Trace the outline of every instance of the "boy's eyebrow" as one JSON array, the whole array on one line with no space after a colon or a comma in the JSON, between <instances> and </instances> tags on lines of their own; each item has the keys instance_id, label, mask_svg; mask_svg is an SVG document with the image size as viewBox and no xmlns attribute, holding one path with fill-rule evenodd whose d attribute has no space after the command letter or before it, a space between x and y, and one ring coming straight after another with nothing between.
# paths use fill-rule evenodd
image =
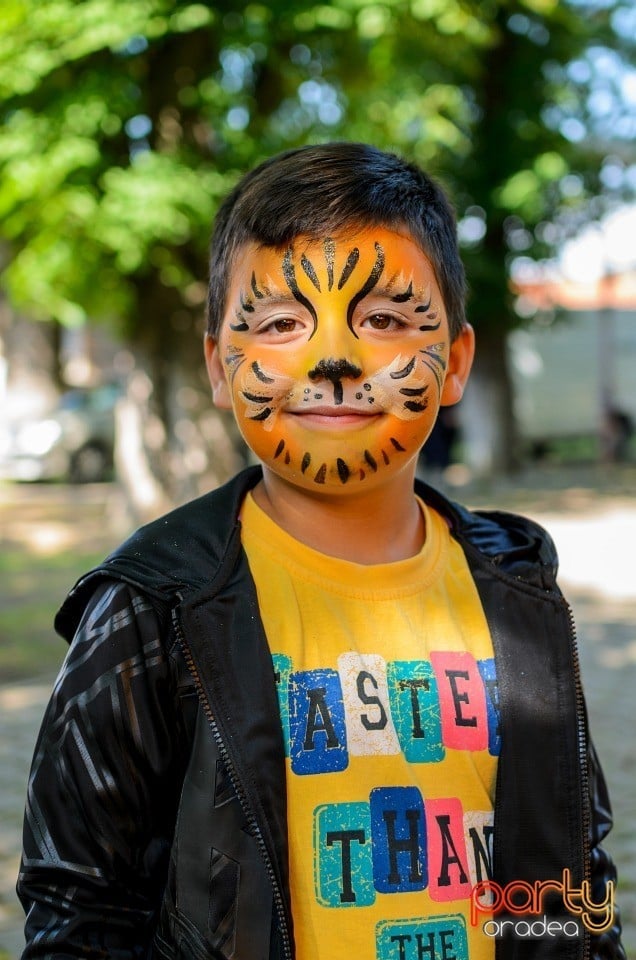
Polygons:
<instances>
[{"instance_id":1,"label":"boy's eyebrow","mask_svg":"<svg viewBox=\"0 0 636 960\"><path fill-rule=\"evenodd\" d=\"M259 298L254 301L250 295L240 294L241 307L249 314L278 303L292 303L297 302L297 298L288 290L268 290L267 294L260 292ZM368 293L366 297L374 297L380 299L385 299L398 303L405 303L411 301L424 303L427 310L430 303L430 295L428 291L421 292L412 290L412 283L407 288L403 293L395 294L395 287L391 285L376 287ZM416 307L417 312L420 312L420 308Z\"/></svg>"},{"instance_id":2,"label":"boy's eyebrow","mask_svg":"<svg viewBox=\"0 0 636 960\"><path fill-rule=\"evenodd\" d=\"M230 329L236 332L243 332L250 329L250 322L254 322L255 314L273 305L297 302L291 293L282 291L272 291L268 289L266 294L259 290L256 301L242 290L239 295L240 308L235 309L233 320L229 322Z\"/></svg>"},{"instance_id":3,"label":"boy's eyebrow","mask_svg":"<svg viewBox=\"0 0 636 960\"><path fill-rule=\"evenodd\" d=\"M267 293L260 292L260 295L255 302L250 296L241 294L240 298L243 309L247 309L250 313L272 304L279 303L296 302L296 299L290 291L276 290L272 291L268 289Z\"/></svg>"},{"instance_id":4,"label":"boy's eyebrow","mask_svg":"<svg viewBox=\"0 0 636 960\"><path fill-rule=\"evenodd\" d=\"M392 282L385 286L377 287L370 291L369 296L387 299L397 303L406 303L410 301L425 303L425 309L429 308L431 300L430 290L428 289L421 291L418 290L414 291L412 281L411 281L403 292L395 293L395 286ZM422 307L416 307L417 312L421 311Z\"/></svg>"},{"instance_id":5,"label":"boy's eyebrow","mask_svg":"<svg viewBox=\"0 0 636 960\"><path fill-rule=\"evenodd\" d=\"M289 290L271 290L269 285L263 282L257 280L255 271L253 270L249 282L250 290L242 289L239 295L239 299L242 310L248 313L254 313L255 307L268 306L274 303L282 302L283 303L290 302L296 299Z\"/></svg>"}]
</instances>

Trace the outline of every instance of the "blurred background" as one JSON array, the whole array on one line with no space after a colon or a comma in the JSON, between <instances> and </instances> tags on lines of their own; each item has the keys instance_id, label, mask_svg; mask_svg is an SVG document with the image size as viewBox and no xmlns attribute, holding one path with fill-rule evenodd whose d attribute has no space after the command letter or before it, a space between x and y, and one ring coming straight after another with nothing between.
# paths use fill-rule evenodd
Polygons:
<instances>
[{"instance_id":1,"label":"blurred background","mask_svg":"<svg viewBox=\"0 0 636 960\"><path fill-rule=\"evenodd\" d=\"M547 522L561 551L563 576L577 616L591 714L619 814L615 840L629 944L636 950L636 752L630 683L636 680L636 604L631 559L636 531L636 151L636 6L625 0L382 0L188 3L165 0L3 0L0 30L0 759L4 774L0 797L0 958L18 957L21 921L13 892L26 772L45 698L64 651L51 626L52 612L75 578L137 524L223 481L246 462L246 453L230 419L212 408L201 352L210 226L218 203L245 170L278 150L313 141L364 140L414 159L444 183L456 203L459 237L470 283L469 318L477 330L477 362L463 403L444 414L422 458L420 472L471 505L519 509Z\"/></svg>"}]
</instances>

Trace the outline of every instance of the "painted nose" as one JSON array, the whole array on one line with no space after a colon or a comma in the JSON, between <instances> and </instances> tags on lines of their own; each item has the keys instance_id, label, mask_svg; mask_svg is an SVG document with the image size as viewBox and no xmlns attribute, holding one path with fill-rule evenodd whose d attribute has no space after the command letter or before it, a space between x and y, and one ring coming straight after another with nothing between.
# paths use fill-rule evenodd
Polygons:
<instances>
[{"instance_id":1,"label":"painted nose","mask_svg":"<svg viewBox=\"0 0 636 960\"><path fill-rule=\"evenodd\" d=\"M334 391L334 403L338 405L343 403L343 394L342 379L356 379L362 375L362 370L354 364L343 358L339 359L329 358L319 361L313 369L308 372L309 379L313 382L326 380L332 383Z\"/></svg>"}]
</instances>

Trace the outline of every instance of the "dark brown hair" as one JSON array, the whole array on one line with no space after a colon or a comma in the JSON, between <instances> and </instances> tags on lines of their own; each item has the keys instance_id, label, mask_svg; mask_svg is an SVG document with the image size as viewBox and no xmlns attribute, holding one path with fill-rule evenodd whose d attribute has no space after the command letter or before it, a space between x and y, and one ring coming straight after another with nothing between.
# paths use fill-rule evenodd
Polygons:
<instances>
[{"instance_id":1,"label":"dark brown hair","mask_svg":"<svg viewBox=\"0 0 636 960\"><path fill-rule=\"evenodd\" d=\"M266 160L243 177L221 205L216 218L211 243L208 307L208 333L217 337L222 322L232 266L236 252L250 241L266 247L284 248L301 234L315 240L338 233L349 227L381 226L397 230L406 230L432 263L444 299L452 340L458 335L465 321L465 276L458 250L454 210L442 188L418 167L393 154L360 143L336 142L293 149Z\"/></svg>"}]
</instances>

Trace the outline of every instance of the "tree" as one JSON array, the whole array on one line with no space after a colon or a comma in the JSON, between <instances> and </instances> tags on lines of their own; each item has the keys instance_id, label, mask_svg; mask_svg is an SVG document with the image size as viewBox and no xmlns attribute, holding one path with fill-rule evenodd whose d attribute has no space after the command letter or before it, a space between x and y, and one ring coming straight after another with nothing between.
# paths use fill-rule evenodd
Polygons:
<instances>
[{"instance_id":1,"label":"tree","mask_svg":"<svg viewBox=\"0 0 636 960\"><path fill-rule=\"evenodd\" d=\"M557 114L581 112L583 82L573 82L565 65L583 56L595 37L609 43L610 27L608 4L577 6L546 0L477 3L467 0L338 0L328 5L302 0L274 4L192 3L185 0L5 0L0 28L0 95L3 122L0 137L0 234L7 248L2 280L12 301L32 314L67 324L103 321L130 341L154 385L153 402L165 440L155 444L154 469L178 499L195 492L198 475L213 483L233 469L230 423L210 412L200 350L209 227L217 204L243 170L271 153L309 140L366 139L413 157L446 180L457 200L472 289L471 314L478 326L488 382L498 384L500 414L510 410L503 345L504 331L517 322L506 293L509 262L524 242L529 253L541 246L541 226L564 204L582 200L594 187L589 173L599 154L592 144L575 143ZM568 197L562 185L579 170L585 171L579 197ZM499 448L512 451L510 417ZM226 451L210 461L210 446Z\"/></svg>"},{"instance_id":2,"label":"tree","mask_svg":"<svg viewBox=\"0 0 636 960\"><path fill-rule=\"evenodd\" d=\"M375 82L369 86L367 71L361 86L350 73L345 84L350 116L363 118L348 131L386 143L395 144L437 173L450 187L460 214L459 230L470 284L469 317L476 328L478 349L463 411L472 467L483 472L514 467L518 457L511 387L507 366L505 333L523 320L515 313L509 277L516 260L547 255L586 218L598 216L599 208L611 201L606 189L609 170L629 188L628 146L636 132L636 123L625 94L636 75L629 66L635 18L626 5L607 3L560 3L555 0L516 0L473 4L429 2L395 7L368 55Z\"/></svg>"}]
</instances>

